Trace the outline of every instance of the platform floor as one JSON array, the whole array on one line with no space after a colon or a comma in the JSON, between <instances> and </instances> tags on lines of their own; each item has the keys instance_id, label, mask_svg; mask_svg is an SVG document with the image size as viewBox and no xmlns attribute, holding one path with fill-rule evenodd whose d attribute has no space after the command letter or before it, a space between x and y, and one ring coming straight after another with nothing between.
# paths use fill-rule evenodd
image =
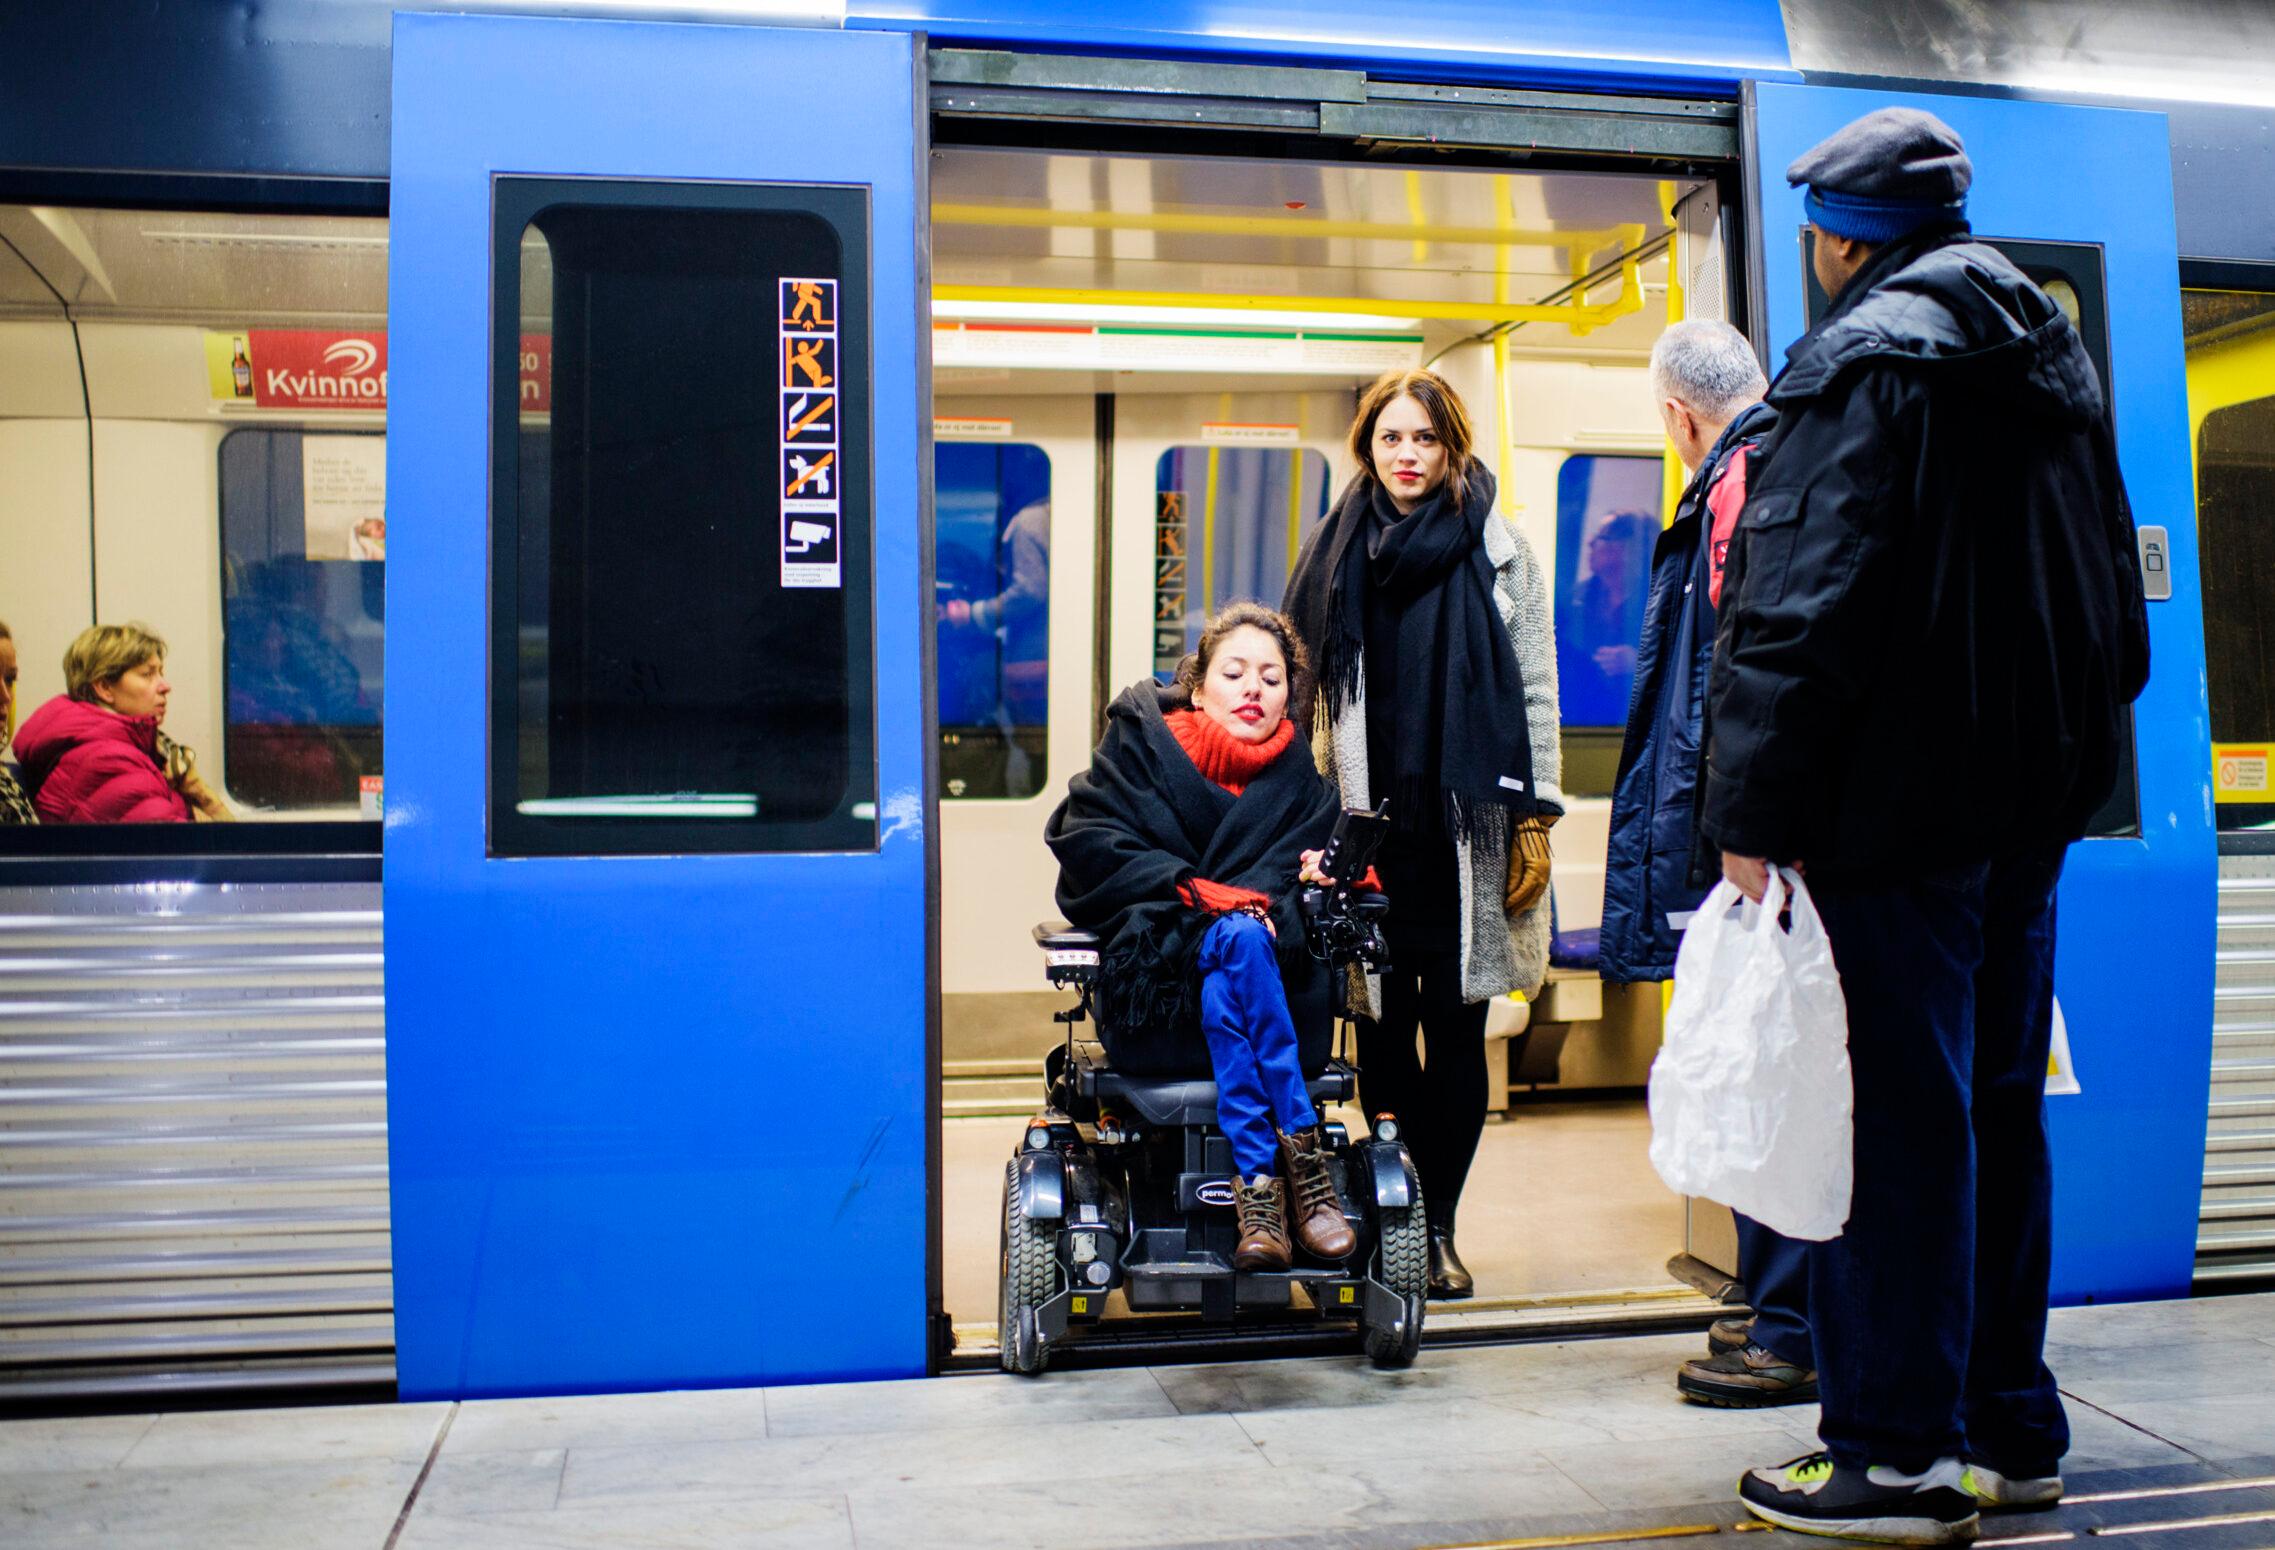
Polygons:
<instances>
[{"instance_id":1,"label":"platform floor","mask_svg":"<svg viewBox=\"0 0 2275 1550\"><path fill-rule=\"evenodd\" d=\"M1342 1358L1063 1373L1031 1381L994 1375L766 1390L0 1421L0 1546L99 1546L112 1550L455 1550L770 1547L1073 1547L1243 1545L1340 1550L1517 1543L1780 1545L1788 1535L1740 1532L1732 1483L1743 1469L1811 1448L1814 1411L1729 1412L1687 1406L1672 1391L1672 1369L1701 1339L1671 1335L1432 1351L1401 1375ZM2077 1445L2065 1467L2074 1500L2052 1514L1988 1518L1984 1542L2124 1545L2250 1550L2275 1544L2275 1294L2061 1311L2048 1354L2069 1398Z\"/></svg>"},{"instance_id":2,"label":"platform floor","mask_svg":"<svg viewBox=\"0 0 2275 1550\"><path fill-rule=\"evenodd\" d=\"M1487 1125L1462 1203L1458 1243L1484 1298L1514 1298L1669 1286L1666 1263L1684 1248L1682 1201L1658 1179L1648 1160L1649 1118L1642 1098L1526 1104ZM955 1118L943 1122L943 1294L953 1323L994 1325L996 1318L1003 1166L1025 1132L1025 1118ZM1356 1127L1355 1111L1337 1115Z\"/></svg>"}]
</instances>

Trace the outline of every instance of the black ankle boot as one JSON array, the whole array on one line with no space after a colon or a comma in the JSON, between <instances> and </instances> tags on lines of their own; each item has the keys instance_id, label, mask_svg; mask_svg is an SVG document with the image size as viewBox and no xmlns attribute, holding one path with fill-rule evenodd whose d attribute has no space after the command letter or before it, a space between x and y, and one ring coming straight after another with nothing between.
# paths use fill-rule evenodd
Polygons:
<instances>
[{"instance_id":1,"label":"black ankle boot","mask_svg":"<svg viewBox=\"0 0 2275 1550\"><path fill-rule=\"evenodd\" d=\"M1432 1224L1430 1232L1428 1271L1428 1287L1430 1298L1442 1300L1469 1299L1474 1293L1474 1280L1459 1257L1454 1244L1451 1225Z\"/></svg>"}]
</instances>

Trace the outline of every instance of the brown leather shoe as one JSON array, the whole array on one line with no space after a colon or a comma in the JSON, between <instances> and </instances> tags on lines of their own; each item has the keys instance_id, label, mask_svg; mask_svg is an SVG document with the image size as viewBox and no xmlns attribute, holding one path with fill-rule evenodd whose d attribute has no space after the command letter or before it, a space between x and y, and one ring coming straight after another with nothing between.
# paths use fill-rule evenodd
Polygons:
<instances>
[{"instance_id":1,"label":"brown leather shoe","mask_svg":"<svg viewBox=\"0 0 2275 1550\"><path fill-rule=\"evenodd\" d=\"M1820 1397L1816 1371L1799 1367L1761 1346L1750 1344L1741 1350L1683 1364L1677 1375L1677 1389L1684 1397L1700 1404L1730 1408L1759 1408L1814 1402Z\"/></svg>"},{"instance_id":2,"label":"brown leather shoe","mask_svg":"<svg viewBox=\"0 0 2275 1550\"><path fill-rule=\"evenodd\" d=\"M1241 1236L1233 1254L1236 1269L1245 1271L1285 1271L1292 1264L1292 1250L1287 1232L1281 1179L1261 1173L1251 1180L1235 1179L1236 1202Z\"/></svg>"},{"instance_id":3,"label":"brown leather shoe","mask_svg":"<svg viewBox=\"0 0 2275 1550\"><path fill-rule=\"evenodd\" d=\"M1294 1134L1279 1132L1282 1169L1290 1196L1295 1236L1309 1254L1330 1261L1342 1261L1355 1250L1356 1238L1345 1216L1328 1165L1324 1137L1316 1125Z\"/></svg>"}]
</instances>

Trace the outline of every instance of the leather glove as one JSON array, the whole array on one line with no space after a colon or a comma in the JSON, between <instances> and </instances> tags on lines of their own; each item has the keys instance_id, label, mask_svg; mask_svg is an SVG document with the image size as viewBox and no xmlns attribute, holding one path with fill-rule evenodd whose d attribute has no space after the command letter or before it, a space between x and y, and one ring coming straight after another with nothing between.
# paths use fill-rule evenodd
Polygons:
<instances>
[{"instance_id":1,"label":"leather glove","mask_svg":"<svg viewBox=\"0 0 2275 1550\"><path fill-rule=\"evenodd\" d=\"M1554 815L1537 814L1517 820L1512 840L1505 896L1505 910L1510 916L1520 914L1536 906L1544 896L1549 885L1552 865L1549 831L1555 820Z\"/></svg>"}]
</instances>

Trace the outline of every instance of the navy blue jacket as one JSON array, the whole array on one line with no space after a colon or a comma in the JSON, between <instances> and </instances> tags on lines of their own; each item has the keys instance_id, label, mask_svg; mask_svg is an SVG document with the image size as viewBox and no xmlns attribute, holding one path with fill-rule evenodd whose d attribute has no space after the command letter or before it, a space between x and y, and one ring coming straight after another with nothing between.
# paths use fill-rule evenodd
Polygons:
<instances>
[{"instance_id":1,"label":"navy blue jacket","mask_svg":"<svg viewBox=\"0 0 2275 1550\"><path fill-rule=\"evenodd\" d=\"M1694 820L1707 680L1717 632L1709 586L1708 497L1741 446L1755 450L1776 420L1774 411L1759 402L1741 411L1713 445L1682 495L1675 519L1657 541L1620 764L1612 800L1600 951L1601 976L1614 983L1671 978L1681 932L1679 923L1698 905L1712 879L1694 885Z\"/></svg>"}]
</instances>

